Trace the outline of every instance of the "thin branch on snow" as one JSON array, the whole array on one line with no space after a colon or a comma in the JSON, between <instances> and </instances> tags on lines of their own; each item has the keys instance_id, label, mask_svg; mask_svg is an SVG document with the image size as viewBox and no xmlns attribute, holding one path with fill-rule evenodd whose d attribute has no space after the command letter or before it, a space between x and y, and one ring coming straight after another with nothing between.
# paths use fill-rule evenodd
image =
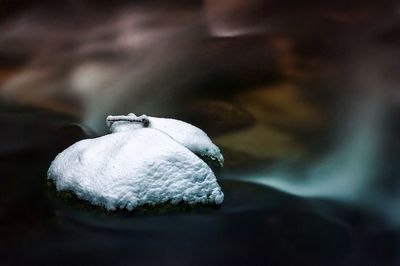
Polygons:
<instances>
[{"instance_id":1,"label":"thin branch on snow","mask_svg":"<svg viewBox=\"0 0 400 266\"><path fill-rule=\"evenodd\" d=\"M122 115L118 116L108 116L106 120L108 125L110 126L115 122L124 121L131 122L142 123L144 127L146 127L148 126L150 121L146 115L138 116L140 117L134 116L127 115L129 116L127 116Z\"/></svg>"}]
</instances>

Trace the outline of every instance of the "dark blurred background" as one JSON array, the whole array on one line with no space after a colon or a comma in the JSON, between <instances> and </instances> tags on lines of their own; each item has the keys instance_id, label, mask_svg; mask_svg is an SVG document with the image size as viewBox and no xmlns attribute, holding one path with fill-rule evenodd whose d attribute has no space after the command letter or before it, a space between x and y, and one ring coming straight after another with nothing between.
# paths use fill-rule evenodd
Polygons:
<instances>
[{"instance_id":1,"label":"dark blurred background","mask_svg":"<svg viewBox=\"0 0 400 266\"><path fill-rule=\"evenodd\" d=\"M0 0L0 265L74 264L157 265L400 265L400 167L398 161L400 146L400 3L396 1L289 1L266 0L140 1L46 1ZM107 134L105 116L131 113L182 119L202 128L221 149L226 159L225 167L216 173L226 196L221 208L145 214L88 210L60 200L49 192L46 176L48 165L57 154L77 140Z\"/></svg>"}]
</instances>

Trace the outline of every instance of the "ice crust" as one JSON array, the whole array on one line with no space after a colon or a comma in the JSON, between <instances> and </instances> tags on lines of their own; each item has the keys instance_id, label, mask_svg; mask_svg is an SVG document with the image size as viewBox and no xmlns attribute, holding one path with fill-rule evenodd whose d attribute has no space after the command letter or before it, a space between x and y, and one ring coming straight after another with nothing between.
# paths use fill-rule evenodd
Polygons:
<instances>
[{"instance_id":1,"label":"ice crust","mask_svg":"<svg viewBox=\"0 0 400 266\"><path fill-rule=\"evenodd\" d=\"M181 136L181 127L174 130L172 126L167 125L158 118L151 118L152 125L158 128L142 127L131 128L127 130L113 130L113 133L101 137L79 141L60 153L51 164L48 173L48 178L53 180L58 191L72 191L80 198L91 202L92 204L102 206L109 210L124 208L131 210L138 206L146 204L157 204L167 202L177 203L184 202L191 204L200 203L212 203L221 204L224 196L214 174L207 164L185 146L206 151L207 147L200 146L209 143L200 139L205 136L200 133L185 137ZM186 144L183 145L175 139L179 139ZM160 130L165 126L165 131ZM169 136L168 132L175 136ZM207 148L212 150L213 146Z\"/></svg>"}]
</instances>

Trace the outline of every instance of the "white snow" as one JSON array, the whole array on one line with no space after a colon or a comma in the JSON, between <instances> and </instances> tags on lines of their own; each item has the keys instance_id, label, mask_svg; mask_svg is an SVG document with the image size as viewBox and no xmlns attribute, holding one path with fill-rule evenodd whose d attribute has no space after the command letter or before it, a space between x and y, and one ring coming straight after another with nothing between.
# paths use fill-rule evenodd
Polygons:
<instances>
[{"instance_id":1,"label":"white snow","mask_svg":"<svg viewBox=\"0 0 400 266\"><path fill-rule=\"evenodd\" d=\"M161 129L165 127L164 132L158 129L138 126L133 130L120 130L114 125L113 133L98 138L82 140L71 146L58 155L52 163L48 171L48 178L54 181L58 191L72 190L79 198L90 201L92 204L102 206L109 210L124 208L131 210L140 205L168 202L177 203L182 201L188 203L212 203L221 204L224 196L214 174L207 164L181 143L185 143L194 149L205 151L208 149L200 145L209 145L208 141L202 142L202 137L206 136L211 144L215 146L203 131L181 121L166 119L167 126L162 119L150 117L151 125ZM189 125L201 133L190 135L190 130L185 129ZM176 129L172 129L172 124L178 125ZM184 125L179 128L180 122ZM175 136L163 133L168 132ZM201 138L197 143L196 138Z\"/></svg>"},{"instance_id":2,"label":"white snow","mask_svg":"<svg viewBox=\"0 0 400 266\"><path fill-rule=\"evenodd\" d=\"M147 127L160 130L167 134L193 152L199 155L206 155L217 161L222 167L224 160L223 156L219 149L211 140L204 131L188 123L179 120L167 118L160 118L142 115L138 117L135 114L131 113L126 116L117 116L120 117L124 117L128 119L136 118L141 119L148 119L149 123ZM143 123L134 123L127 121L117 121L119 122L108 123L111 132L119 132L135 130L139 128L143 128ZM112 116L108 117L112 119Z\"/></svg>"}]
</instances>

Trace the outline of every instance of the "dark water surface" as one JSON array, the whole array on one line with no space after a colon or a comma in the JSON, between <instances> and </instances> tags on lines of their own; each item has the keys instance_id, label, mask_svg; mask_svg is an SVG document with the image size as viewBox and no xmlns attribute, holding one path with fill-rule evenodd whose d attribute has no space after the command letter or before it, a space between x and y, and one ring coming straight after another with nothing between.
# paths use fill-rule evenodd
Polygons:
<instances>
[{"instance_id":1,"label":"dark water surface","mask_svg":"<svg viewBox=\"0 0 400 266\"><path fill-rule=\"evenodd\" d=\"M0 265L344 265L353 266L400 265L400 64L400 2L395 0L279 1L275 0L117 1L89 0L76 1L0 0ZM47 168L57 154L76 141L106 133L105 116L131 113L183 119L203 129L221 149L225 158L225 167L215 172L226 196L221 207L160 212L132 213L121 211L109 213L62 200L53 194L46 181Z\"/></svg>"},{"instance_id":2,"label":"dark water surface","mask_svg":"<svg viewBox=\"0 0 400 266\"><path fill-rule=\"evenodd\" d=\"M9 131L13 128L22 134L27 134L26 141L32 143L2 157L1 164L2 183L1 188L1 265L50 265L81 264L146 265L323 265L395 265L397 260L398 234L395 229L386 229L379 219L371 217L365 212L322 200L308 200L288 195L260 185L230 180L219 180L226 197L222 207L164 213L130 214L126 212L110 212L87 210L50 196L46 180L46 170L53 157L61 149L86 135L79 126L69 125L69 119L31 110L27 113L18 111L11 116L25 119L24 131L20 132L18 121L7 116L2 117L3 125L7 124ZM16 133L7 135L3 130L3 139L8 138L8 144L14 139ZM35 127L30 127L28 121L34 123ZM29 139L34 136L36 141Z\"/></svg>"}]
</instances>

